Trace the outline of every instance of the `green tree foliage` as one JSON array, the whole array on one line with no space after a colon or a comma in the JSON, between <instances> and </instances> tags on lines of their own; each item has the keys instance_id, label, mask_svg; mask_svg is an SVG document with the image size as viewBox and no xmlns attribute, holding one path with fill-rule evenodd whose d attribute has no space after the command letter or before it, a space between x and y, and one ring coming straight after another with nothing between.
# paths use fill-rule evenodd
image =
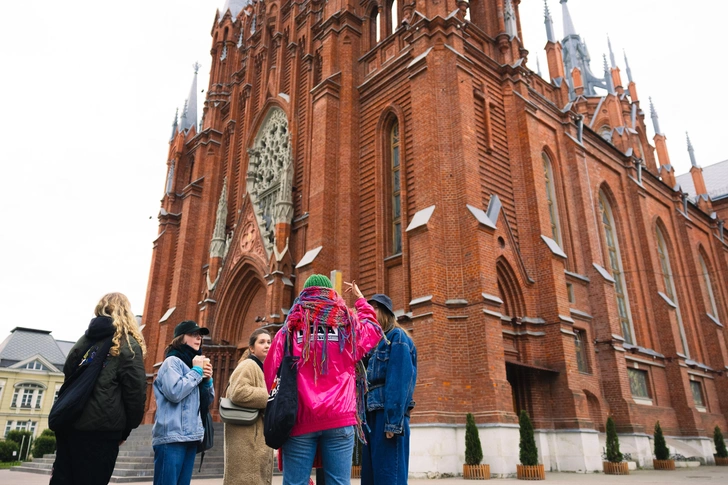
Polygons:
<instances>
[{"instance_id":1,"label":"green tree foliage","mask_svg":"<svg viewBox=\"0 0 728 485\"><path fill-rule=\"evenodd\" d=\"M726 445L720 427L716 426L714 430L714 441L716 449L716 455L721 458L728 458L728 450L726 449Z\"/></svg>"},{"instance_id":2,"label":"green tree foliage","mask_svg":"<svg viewBox=\"0 0 728 485\"><path fill-rule=\"evenodd\" d=\"M623 456L621 452L615 424L611 417L609 417L606 424L606 452L608 461L614 463L618 463L623 460Z\"/></svg>"},{"instance_id":3,"label":"green tree foliage","mask_svg":"<svg viewBox=\"0 0 728 485\"><path fill-rule=\"evenodd\" d=\"M18 459L25 459L29 453L33 433L29 431L13 430L14 431L9 431L6 437L6 441L8 440L13 441L18 444L19 450Z\"/></svg>"},{"instance_id":4,"label":"green tree foliage","mask_svg":"<svg viewBox=\"0 0 728 485\"><path fill-rule=\"evenodd\" d=\"M662 430L660 426L659 421L657 421L655 426L654 433L654 450L655 456L657 460L665 460L669 459L669 450L666 443Z\"/></svg>"},{"instance_id":5,"label":"green tree foliage","mask_svg":"<svg viewBox=\"0 0 728 485\"><path fill-rule=\"evenodd\" d=\"M56 440L55 436L51 436L43 434L34 440L33 445L32 453L34 458L42 458L46 454L53 454L56 449Z\"/></svg>"},{"instance_id":6,"label":"green tree foliage","mask_svg":"<svg viewBox=\"0 0 728 485\"><path fill-rule=\"evenodd\" d=\"M55 433L53 430L49 429L44 429L41 434L41 436L48 436L55 437Z\"/></svg>"},{"instance_id":7,"label":"green tree foliage","mask_svg":"<svg viewBox=\"0 0 728 485\"><path fill-rule=\"evenodd\" d=\"M483 454L480 440L478 430L476 426L474 418L472 414L468 412L466 419L465 446L465 463L468 465L476 465L480 464L483 458Z\"/></svg>"},{"instance_id":8,"label":"green tree foliage","mask_svg":"<svg viewBox=\"0 0 728 485\"><path fill-rule=\"evenodd\" d=\"M19 446L16 442L7 439L4 441L0 441L0 462L11 462L19 460L18 456ZM16 456L13 456L13 452L16 452Z\"/></svg>"},{"instance_id":9,"label":"green tree foliage","mask_svg":"<svg viewBox=\"0 0 728 485\"><path fill-rule=\"evenodd\" d=\"M522 465L530 466L534 466L538 464L538 450L535 442L533 426L529 417L525 410L522 410L519 417L520 433L520 441L519 445L520 451L519 457Z\"/></svg>"}]
</instances>

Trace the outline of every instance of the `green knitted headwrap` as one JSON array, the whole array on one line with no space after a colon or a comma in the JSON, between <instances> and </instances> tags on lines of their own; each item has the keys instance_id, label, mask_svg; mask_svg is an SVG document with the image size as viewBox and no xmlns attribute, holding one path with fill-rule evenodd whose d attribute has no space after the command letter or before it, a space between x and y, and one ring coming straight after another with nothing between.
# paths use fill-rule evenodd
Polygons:
<instances>
[{"instance_id":1,"label":"green knitted headwrap","mask_svg":"<svg viewBox=\"0 0 728 485\"><path fill-rule=\"evenodd\" d=\"M327 276L319 274L313 274L306 280L304 284L304 288L311 287L318 287L333 288L333 285L331 281Z\"/></svg>"}]
</instances>

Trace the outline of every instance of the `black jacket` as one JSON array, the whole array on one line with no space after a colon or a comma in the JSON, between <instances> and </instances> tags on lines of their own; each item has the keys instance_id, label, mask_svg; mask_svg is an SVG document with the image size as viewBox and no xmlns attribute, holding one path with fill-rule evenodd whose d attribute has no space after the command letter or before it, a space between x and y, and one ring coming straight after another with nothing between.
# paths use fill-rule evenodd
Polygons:
<instances>
[{"instance_id":1,"label":"black jacket","mask_svg":"<svg viewBox=\"0 0 728 485\"><path fill-rule=\"evenodd\" d=\"M139 426L142 421L146 399L146 377L142 352L140 345L133 337L129 336L130 349L125 337L121 337L119 356L108 356L91 395L81 416L74 425L75 430L101 432L110 439L125 440L133 429ZM107 317L96 317L91 322L84 336L80 338L69 353L64 366L64 373L67 378L72 375L86 351L91 345L112 338L115 330L111 319Z\"/></svg>"}]
</instances>

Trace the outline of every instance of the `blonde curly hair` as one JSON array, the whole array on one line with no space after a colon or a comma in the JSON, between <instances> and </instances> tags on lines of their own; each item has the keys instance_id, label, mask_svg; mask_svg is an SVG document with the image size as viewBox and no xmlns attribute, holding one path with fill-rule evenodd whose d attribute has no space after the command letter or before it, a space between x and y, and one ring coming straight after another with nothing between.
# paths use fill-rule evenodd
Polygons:
<instances>
[{"instance_id":1,"label":"blonde curly hair","mask_svg":"<svg viewBox=\"0 0 728 485\"><path fill-rule=\"evenodd\" d=\"M138 342L142 350L144 356L146 353L146 346L143 337L138 328L136 318L132 312L130 303L127 297L121 293L115 292L104 295L100 300L95 309L95 315L110 317L116 330L112 340L112 346L109 352L111 356L118 356L120 349L122 335L124 336L127 344L134 355L134 351L129 340L129 334Z\"/></svg>"}]
</instances>

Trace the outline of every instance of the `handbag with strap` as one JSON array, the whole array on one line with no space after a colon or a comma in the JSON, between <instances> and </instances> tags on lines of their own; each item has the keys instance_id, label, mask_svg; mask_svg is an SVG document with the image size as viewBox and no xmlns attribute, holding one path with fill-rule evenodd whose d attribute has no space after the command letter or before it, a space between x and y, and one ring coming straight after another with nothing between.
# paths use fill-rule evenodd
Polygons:
<instances>
[{"instance_id":1,"label":"handbag with strap","mask_svg":"<svg viewBox=\"0 0 728 485\"><path fill-rule=\"evenodd\" d=\"M256 423L260 415L260 409L256 409L239 406L234 403L229 398L221 397L219 405L219 414L222 421L227 424L248 426Z\"/></svg>"},{"instance_id":2,"label":"handbag with strap","mask_svg":"<svg viewBox=\"0 0 728 485\"><path fill-rule=\"evenodd\" d=\"M264 416L264 434L266 445L275 449L280 449L289 437L296 420L298 404L297 379L298 371L298 361L300 357L291 355L290 333L286 336L284 356L279 367L275 381L271 389Z\"/></svg>"},{"instance_id":3,"label":"handbag with strap","mask_svg":"<svg viewBox=\"0 0 728 485\"><path fill-rule=\"evenodd\" d=\"M49 428L55 432L64 431L72 428L73 424L81 417L85 406L94 388L112 344L112 338L107 340L94 343L87 349L72 375L65 380L59 392L58 398L53 405L49 417Z\"/></svg>"}]
</instances>

